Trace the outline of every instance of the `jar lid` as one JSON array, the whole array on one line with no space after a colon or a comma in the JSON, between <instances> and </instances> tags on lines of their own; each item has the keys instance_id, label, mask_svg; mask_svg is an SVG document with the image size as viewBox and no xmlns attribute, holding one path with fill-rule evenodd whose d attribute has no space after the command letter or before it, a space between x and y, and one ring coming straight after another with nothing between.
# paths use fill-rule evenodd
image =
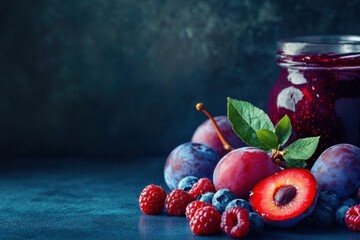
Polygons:
<instances>
[{"instance_id":1,"label":"jar lid","mask_svg":"<svg viewBox=\"0 0 360 240\"><path fill-rule=\"evenodd\" d=\"M306 36L283 39L278 42L277 53L277 63L281 66L293 68L304 68L319 69L323 68L340 69L356 69L360 68L360 36L352 35L325 35L321 36Z\"/></svg>"}]
</instances>

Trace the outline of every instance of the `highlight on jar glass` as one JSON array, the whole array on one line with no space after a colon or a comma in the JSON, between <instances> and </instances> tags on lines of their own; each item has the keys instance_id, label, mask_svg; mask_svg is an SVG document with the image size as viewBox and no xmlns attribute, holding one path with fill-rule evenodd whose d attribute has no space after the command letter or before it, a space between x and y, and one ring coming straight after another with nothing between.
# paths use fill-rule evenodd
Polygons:
<instances>
[{"instance_id":1,"label":"highlight on jar glass","mask_svg":"<svg viewBox=\"0 0 360 240\"><path fill-rule=\"evenodd\" d=\"M302 137L321 136L319 146L309 165L309 168L319 155L327 148L338 143L349 143L359 147L360 143L360 36L308 36L285 39L278 42L277 55L277 63L280 67L279 77L269 93L268 112L272 122L277 122L286 114L290 117L293 128L291 139L295 140Z\"/></svg>"}]
</instances>

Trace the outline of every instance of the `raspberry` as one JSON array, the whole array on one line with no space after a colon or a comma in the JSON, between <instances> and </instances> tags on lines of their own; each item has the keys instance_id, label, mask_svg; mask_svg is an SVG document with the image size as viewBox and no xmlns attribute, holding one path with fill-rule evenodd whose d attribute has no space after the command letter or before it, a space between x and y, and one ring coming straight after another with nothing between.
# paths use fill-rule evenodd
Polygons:
<instances>
[{"instance_id":1,"label":"raspberry","mask_svg":"<svg viewBox=\"0 0 360 240\"><path fill-rule=\"evenodd\" d=\"M186 208L189 203L193 201L193 199L188 193L184 191L179 189L176 189L171 192L170 192L166 198L165 203L165 207L168 215L181 216L185 215Z\"/></svg>"},{"instance_id":2,"label":"raspberry","mask_svg":"<svg viewBox=\"0 0 360 240\"><path fill-rule=\"evenodd\" d=\"M215 187L213 183L210 179L206 178L200 178L193 186L190 190L189 193L194 199L197 199L200 195L208 192L212 192L215 193L216 191Z\"/></svg>"},{"instance_id":3,"label":"raspberry","mask_svg":"<svg viewBox=\"0 0 360 240\"><path fill-rule=\"evenodd\" d=\"M146 186L142 191L139 198L139 204L141 211L145 214L160 214L162 211L164 207L165 199L167 195L166 191L160 186L154 185L155 184L151 184L147 186Z\"/></svg>"},{"instance_id":4,"label":"raspberry","mask_svg":"<svg viewBox=\"0 0 360 240\"><path fill-rule=\"evenodd\" d=\"M191 220L191 219L194 215L197 209L207 206L213 206L209 203L208 203L200 201L194 201L189 204L188 205L186 208L186 218L187 220Z\"/></svg>"},{"instance_id":5,"label":"raspberry","mask_svg":"<svg viewBox=\"0 0 360 240\"><path fill-rule=\"evenodd\" d=\"M355 231L360 231L360 204L357 205L352 207L346 212L345 219L346 225L350 230Z\"/></svg>"},{"instance_id":6,"label":"raspberry","mask_svg":"<svg viewBox=\"0 0 360 240\"><path fill-rule=\"evenodd\" d=\"M194 234L201 235L208 235L217 233L221 231L220 226L221 220L221 216L216 209L212 206L206 206L201 208L197 209L194 215L191 219L190 222L190 226L191 230Z\"/></svg>"},{"instance_id":7,"label":"raspberry","mask_svg":"<svg viewBox=\"0 0 360 240\"><path fill-rule=\"evenodd\" d=\"M226 210L225 211L222 215L221 222L221 228L225 234L226 233L229 237L235 238L239 238L243 237L247 235L249 231L250 221L250 219L248 211L241 207L233 207Z\"/></svg>"}]
</instances>

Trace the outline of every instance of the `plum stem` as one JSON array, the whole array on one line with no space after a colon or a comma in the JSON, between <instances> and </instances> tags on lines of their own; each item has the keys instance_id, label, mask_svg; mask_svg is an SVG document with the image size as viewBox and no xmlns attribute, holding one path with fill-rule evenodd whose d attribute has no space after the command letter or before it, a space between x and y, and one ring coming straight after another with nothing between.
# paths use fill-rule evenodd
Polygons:
<instances>
[{"instance_id":1,"label":"plum stem","mask_svg":"<svg viewBox=\"0 0 360 240\"><path fill-rule=\"evenodd\" d=\"M288 167L284 161L278 158L273 161L276 163L276 164L284 169L287 169Z\"/></svg>"},{"instance_id":2,"label":"plum stem","mask_svg":"<svg viewBox=\"0 0 360 240\"><path fill-rule=\"evenodd\" d=\"M224 137L216 122L214 118L204 106L204 104L202 103L198 103L196 104L196 108L198 111L202 111L211 121L212 122L216 132L222 143L224 149L230 151L235 149L228 143L228 142Z\"/></svg>"},{"instance_id":3,"label":"plum stem","mask_svg":"<svg viewBox=\"0 0 360 240\"><path fill-rule=\"evenodd\" d=\"M272 153L270 158L273 159L275 159L279 157L284 155L286 153L285 151L281 151L276 149L272 149Z\"/></svg>"},{"instance_id":4,"label":"plum stem","mask_svg":"<svg viewBox=\"0 0 360 240\"><path fill-rule=\"evenodd\" d=\"M284 161L280 158L278 157L282 157L286 152L285 151L281 151L277 149L272 149L272 153L270 157L276 164L285 169L288 168L288 167Z\"/></svg>"}]
</instances>

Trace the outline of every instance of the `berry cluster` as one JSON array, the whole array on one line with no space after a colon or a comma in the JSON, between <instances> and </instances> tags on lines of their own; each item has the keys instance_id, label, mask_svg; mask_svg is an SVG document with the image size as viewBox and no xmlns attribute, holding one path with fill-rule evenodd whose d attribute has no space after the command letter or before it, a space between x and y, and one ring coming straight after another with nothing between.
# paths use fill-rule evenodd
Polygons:
<instances>
[{"instance_id":1,"label":"berry cluster","mask_svg":"<svg viewBox=\"0 0 360 240\"><path fill-rule=\"evenodd\" d=\"M332 225L336 223L341 226L347 226L350 230L355 231L360 231L360 205L352 198L346 198L341 200L338 195L332 192L328 191L322 191L319 195L317 204L316 204L315 208L309 218L310 222L322 227L327 227Z\"/></svg>"},{"instance_id":2,"label":"berry cluster","mask_svg":"<svg viewBox=\"0 0 360 240\"><path fill-rule=\"evenodd\" d=\"M199 196L198 199L189 204L186 209L186 216L190 223L190 227L193 233L198 235L211 234L222 232L233 238L241 238L249 234L261 233L264 227L264 223L260 215L253 211L248 201L237 198L229 189L219 189L216 193L212 195L211 204L207 201L202 201L203 197L204 196L211 196L210 194L206 193ZM208 201L207 197L204 199Z\"/></svg>"},{"instance_id":3,"label":"berry cluster","mask_svg":"<svg viewBox=\"0 0 360 240\"><path fill-rule=\"evenodd\" d=\"M206 178L198 178L191 176L189 176L182 179L178 184L178 188L174 189L168 195L162 187L151 184L145 187L141 193L139 199L139 204L141 211L145 214L161 214L164 208L168 215L177 216L185 216L187 206L202 195L213 193L216 191L213 183L210 179ZM194 214L189 212L187 214Z\"/></svg>"},{"instance_id":4,"label":"berry cluster","mask_svg":"<svg viewBox=\"0 0 360 240\"><path fill-rule=\"evenodd\" d=\"M144 214L160 214L164 208L167 215L178 216L185 216L189 223L190 228L193 233L197 235L210 235L222 232L233 238L240 238L252 233L259 233L263 231L264 223L260 215L253 211L248 201L237 198L229 189L220 189L216 192L213 182L207 178L202 178L198 179L192 176L189 176L182 179L178 184L178 188L172 191L168 195L160 186L150 185L145 188L140 195L139 200L140 208Z\"/></svg>"},{"instance_id":5,"label":"berry cluster","mask_svg":"<svg viewBox=\"0 0 360 240\"><path fill-rule=\"evenodd\" d=\"M229 189L220 189L216 191L211 180L204 178L198 179L192 176L187 176L179 182L178 188L167 194L165 190L159 186L152 184L146 186L139 196L139 204L141 211L145 214L161 214L164 208L167 215L178 216L185 216L189 223L191 231L197 235L210 235L222 232L233 238L241 238L250 234L262 233L264 226L264 220L253 208L249 202L243 199L237 198ZM323 227L330 226L336 223L341 226L346 226L353 231L360 231L360 206L358 197L341 199L335 193L327 191L322 191L319 194L317 203L312 213L307 219L310 222ZM184 185L186 190L183 190Z\"/></svg>"}]
</instances>

